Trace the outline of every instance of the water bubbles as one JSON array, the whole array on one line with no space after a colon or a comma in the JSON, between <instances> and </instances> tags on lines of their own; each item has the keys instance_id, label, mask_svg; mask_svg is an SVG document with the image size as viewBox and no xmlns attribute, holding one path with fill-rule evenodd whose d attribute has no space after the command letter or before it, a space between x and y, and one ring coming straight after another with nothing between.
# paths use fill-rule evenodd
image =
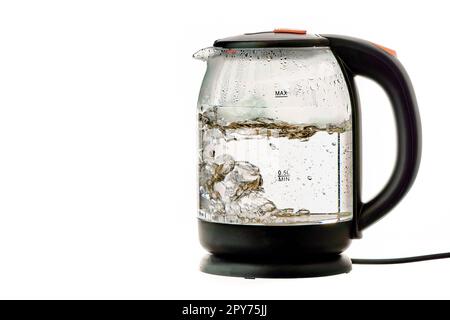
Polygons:
<instances>
[{"instance_id":1,"label":"water bubbles","mask_svg":"<svg viewBox=\"0 0 450 320\"><path fill-rule=\"evenodd\" d=\"M310 210L302 208L302 209L299 210L295 213L298 215L308 215L310 214Z\"/></svg>"},{"instance_id":2,"label":"water bubbles","mask_svg":"<svg viewBox=\"0 0 450 320\"><path fill-rule=\"evenodd\" d=\"M248 108L235 107L225 108L208 106L203 108L199 116L201 135L200 181L200 208L199 217L204 220L225 223L262 225L303 224L316 224L338 218L337 199L337 134L342 128L341 124L315 126L281 121L276 116L269 118L264 114L248 113ZM341 152L341 177L352 178L347 168L351 167L351 157L342 157L346 149L351 156L351 133L345 133L340 140ZM351 210L351 183L341 179L342 212ZM290 172L290 180L281 182L277 179L279 170ZM233 79L227 91L232 94L235 85L242 85ZM241 109L247 112L241 116Z\"/></svg>"},{"instance_id":3,"label":"water bubbles","mask_svg":"<svg viewBox=\"0 0 450 320\"><path fill-rule=\"evenodd\" d=\"M269 143L269 147L273 150L278 150L278 149L273 143Z\"/></svg>"},{"instance_id":4,"label":"water bubbles","mask_svg":"<svg viewBox=\"0 0 450 320\"><path fill-rule=\"evenodd\" d=\"M281 57L280 60L280 69L283 70L287 70L287 58L285 57Z\"/></svg>"}]
</instances>

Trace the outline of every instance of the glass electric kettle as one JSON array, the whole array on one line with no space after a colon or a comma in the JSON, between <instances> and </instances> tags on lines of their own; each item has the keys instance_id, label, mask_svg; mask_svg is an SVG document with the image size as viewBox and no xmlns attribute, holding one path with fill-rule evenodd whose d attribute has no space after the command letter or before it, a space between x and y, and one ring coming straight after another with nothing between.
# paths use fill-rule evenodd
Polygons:
<instances>
[{"instance_id":1,"label":"glass electric kettle","mask_svg":"<svg viewBox=\"0 0 450 320\"><path fill-rule=\"evenodd\" d=\"M418 170L420 159L420 122L414 93L408 77L393 51L366 41L346 37L327 35L312 35L300 30L277 29L272 32L253 33L217 40L211 48L201 50L193 56L208 63L198 101L199 141L199 227L201 243L211 253L202 264L202 270L209 273L245 277L289 277L318 276L349 272L351 268L351 261L341 254L349 245L352 238L361 238L361 231L382 217L396 205L412 185ZM360 199L360 143L359 104L354 79L356 75L366 76L378 82L387 93L393 106L397 127L398 152L394 171L386 187L370 202L362 203Z\"/></svg>"}]
</instances>

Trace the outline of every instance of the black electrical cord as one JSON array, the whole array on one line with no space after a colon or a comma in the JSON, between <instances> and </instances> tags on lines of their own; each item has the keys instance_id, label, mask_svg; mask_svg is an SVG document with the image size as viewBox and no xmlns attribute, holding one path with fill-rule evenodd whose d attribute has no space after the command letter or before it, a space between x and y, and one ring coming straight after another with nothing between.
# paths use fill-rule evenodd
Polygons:
<instances>
[{"instance_id":1,"label":"black electrical cord","mask_svg":"<svg viewBox=\"0 0 450 320\"><path fill-rule=\"evenodd\" d=\"M450 252L446 252L448 253L443 253L427 255L411 257L400 258L384 259L351 259L353 264L368 265L381 265L396 264L400 264L418 262L433 260L450 258Z\"/></svg>"}]
</instances>

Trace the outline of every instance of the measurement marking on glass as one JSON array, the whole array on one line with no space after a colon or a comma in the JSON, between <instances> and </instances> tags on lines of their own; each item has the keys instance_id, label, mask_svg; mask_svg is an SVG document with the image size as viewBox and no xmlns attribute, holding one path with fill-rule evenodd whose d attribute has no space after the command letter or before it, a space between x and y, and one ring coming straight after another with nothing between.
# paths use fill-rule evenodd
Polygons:
<instances>
[{"instance_id":1,"label":"measurement marking on glass","mask_svg":"<svg viewBox=\"0 0 450 320\"><path fill-rule=\"evenodd\" d=\"M278 170L278 181L283 182L290 181L290 177L289 172L288 170Z\"/></svg>"},{"instance_id":2,"label":"measurement marking on glass","mask_svg":"<svg viewBox=\"0 0 450 320\"><path fill-rule=\"evenodd\" d=\"M340 214L341 210L341 167L340 165L341 161L340 148L341 140L340 133L338 133L337 136L337 158L338 176L338 211Z\"/></svg>"}]
</instances>

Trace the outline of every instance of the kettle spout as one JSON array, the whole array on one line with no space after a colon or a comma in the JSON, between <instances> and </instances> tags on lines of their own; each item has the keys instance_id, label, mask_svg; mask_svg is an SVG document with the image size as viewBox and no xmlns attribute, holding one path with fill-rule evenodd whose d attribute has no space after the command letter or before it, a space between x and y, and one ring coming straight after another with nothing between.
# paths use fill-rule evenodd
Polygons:
<instances>
[{"instance_id":1,"label":"kettle spout","mask_svg":"<svg viewBox=\"0 0 450 320\"><path fill-rule=\"evenodd\" d=\"M198 60L205 61L206 61L210 58L219 54L220 54L221 51L218 49L213 47L209 47L200 50L193 54L193 58Z\"/></svg>"}]
</instances>

